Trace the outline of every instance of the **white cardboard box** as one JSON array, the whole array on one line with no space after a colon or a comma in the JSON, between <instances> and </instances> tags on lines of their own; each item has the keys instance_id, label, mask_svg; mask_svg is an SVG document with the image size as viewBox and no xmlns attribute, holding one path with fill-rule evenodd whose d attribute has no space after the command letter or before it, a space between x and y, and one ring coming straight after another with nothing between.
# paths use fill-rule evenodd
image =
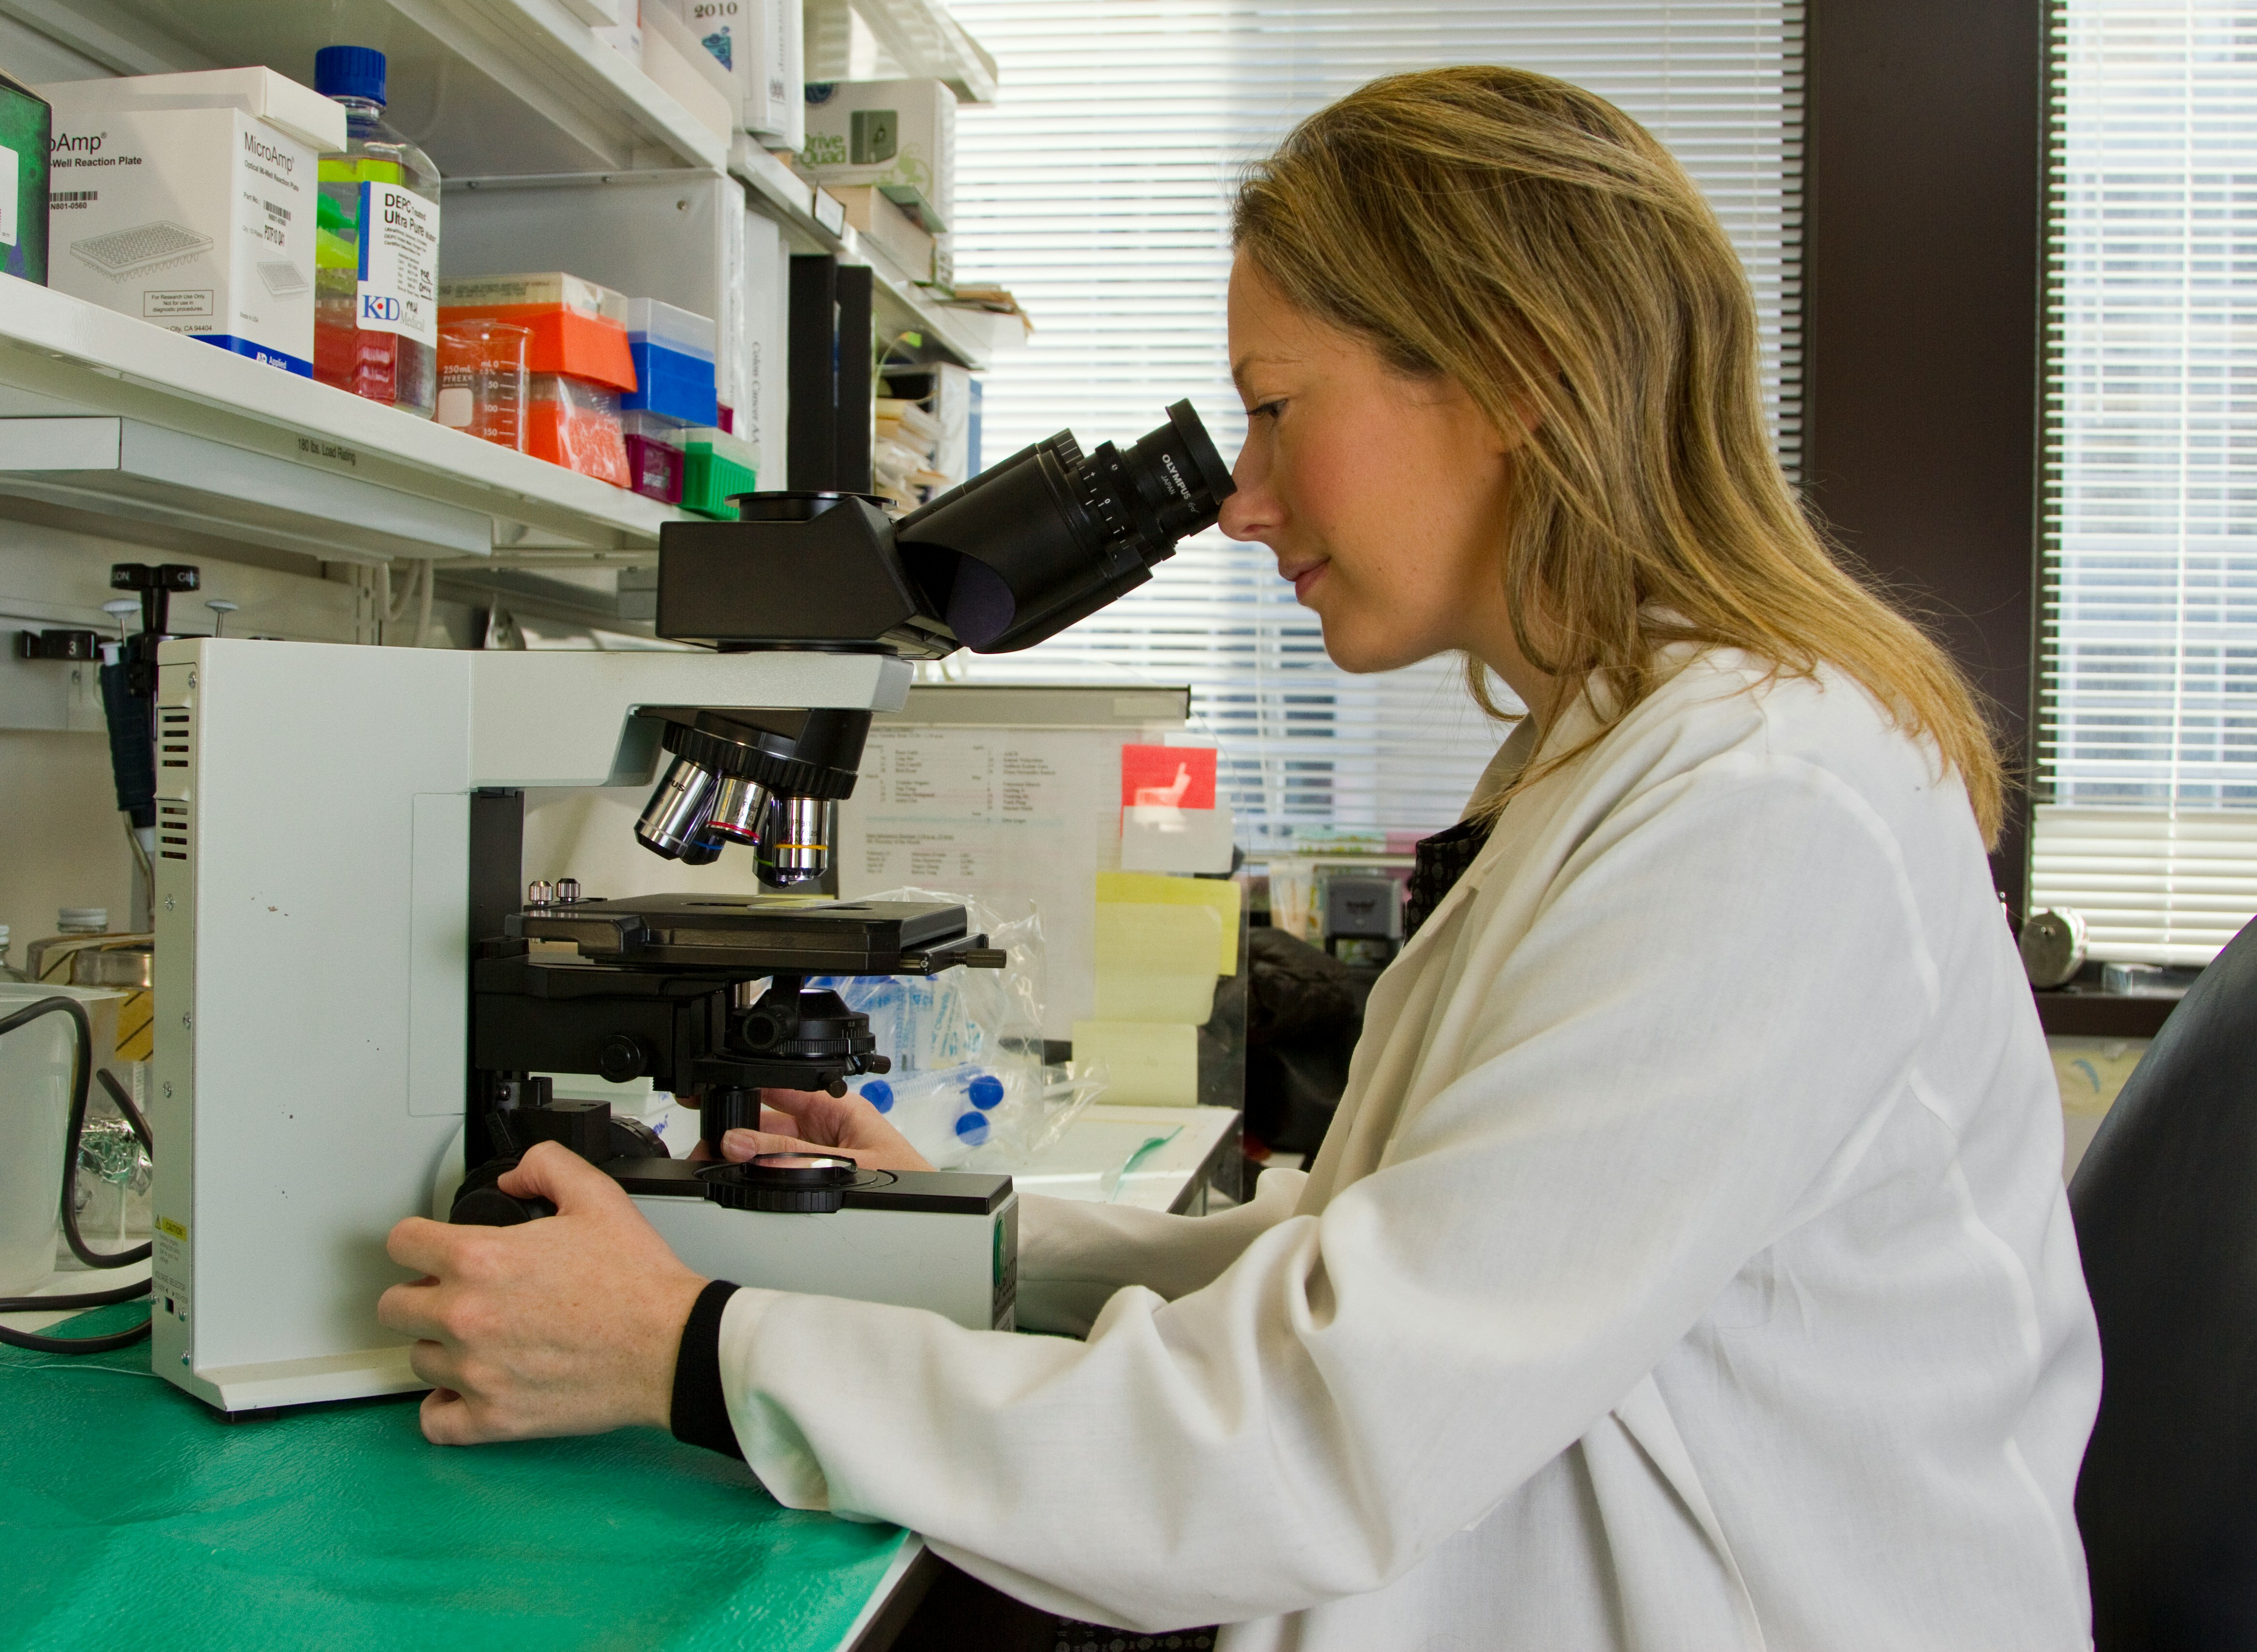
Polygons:
<instances>
[{"instance_id":1,"label":"white cardboard box","mask_svg":"<svg viewBox=\"0 0 2257 1652\"><path fill-rule=\"evenodd\" d=\"M642 67L647 74L725 142L742 124L743 88L703 46L677 11L677 0L653 0L651 10L642 19Z\"/></svg>"},{"instance_id":2,"label":"white cardboard box","mask_svg":"<svg viewBox=\"0 0 2257 1652\"><path fill-rule=\"evenodd\" d=\"M803 20L799 0L669 0L702 46L735 76L741 89L741 117L744 130L777 147L796 150L803 133L800 87L803 73Z\"/></svg>"},{"instance_id":3,"label":"white cardboard box","mask_svg":"<svg viewBox=\"0 0 2257 1652\"><path fill-rule=\"evenodd\" d=\"M918 189L948 223L954 221L953 176L956 98L945 83L937 79L894 80L809 83L806 89L806 130L801 160L824 185L907 184Z\"/></svg>"},{"instance_id":4,"label":"white cardboard box","mask_svg":"<svg viewBox=\"0 0 2257 1652\"><path fill-rule=\"evenodd\" d=\"M237 109L277 128L319 152L343 152L347 141L347 117L342 105L269 68L249 67L54 83L34 89L54 106L58 121L66 102L76 111Z\"/></svg>"},{"instance_id":5,"label":"white cardboard box","mask_svg":"<svg viewBox=\"0 0 2257 1652\"><path fill-rule=\"evenodd\" d=\"M343 108L267 70L251 69L52 84L37 89L54 108L51 158L49 285L76 296L304 376L312 376L318 152L346 143Z\"/></svg>"}]
</instances>

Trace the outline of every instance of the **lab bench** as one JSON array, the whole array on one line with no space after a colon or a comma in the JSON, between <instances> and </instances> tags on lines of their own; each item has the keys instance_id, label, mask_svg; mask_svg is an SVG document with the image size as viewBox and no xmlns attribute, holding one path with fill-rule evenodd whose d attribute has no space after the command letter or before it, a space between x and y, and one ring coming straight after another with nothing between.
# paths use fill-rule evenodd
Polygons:
<instances>
[{"instance_id":1,"label":"lab bench","mask_svg":"<svg viewBox=\"0 0 2257 1652\"><path fill-rule=\"evenodd\" d=\"M1236 1201L1241 1113L1227 1107L1124 1106L1093 1103L1072 1123L1058 1142L1025 1165L1010 1168L1019 1193L1098 1202L1113 1202L1177 1214L1205 1215L1213 1192Z\"/></svg>"},{"instance_id":2,"label":"lab bench","mask_svg":"<svg viewBox=\"0 0 2257 1652\"><path fill-rule=\"evenodd\" d=\"M765 1652L872 1652L888 1644L939 1569L915 1533L782 1508L742 1464L648 1430L450 1450L423 1441L414 1406L396 1398L296 1410L231 1422L152 1375L145 1342L110 1353L65 1358L0 1348L8 1422L0 1437L0 1649L159 1644L174 1652L267 1644L490 1652L626 1644L683 1651L758 1645ZM1196 1214L1235 1173L1239 1115L1232 1109L1093 1106L1016 1176L1022 1191ZM72 1332L120 1329L145 1310L138 1301L85 1315ZM131 1273L60 1274L50 1289L82 1290L130 1281ZM55 1315L7 1315L4 1323L31 1330Z\"/></svg>"}]
</instances>

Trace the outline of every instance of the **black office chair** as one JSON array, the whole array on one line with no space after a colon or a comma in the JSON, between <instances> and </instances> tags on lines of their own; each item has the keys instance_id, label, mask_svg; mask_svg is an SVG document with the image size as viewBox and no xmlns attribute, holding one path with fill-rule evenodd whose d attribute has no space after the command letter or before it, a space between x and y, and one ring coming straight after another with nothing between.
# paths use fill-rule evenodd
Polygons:
<instances>
[{"instance_id":1,"label":"black office chair","mask_svg":"<svg viewBox=\"0 0 2257 1652\"><path fill-rule=\"evenodd\" d=\"M2091 1570L2098 1652L2228 1652L2257 1648L2257 921L2235 937L2171 1014L2105 1121L2073 1179L2070 1196L2103 1344L2105 1382L2098 1420L2080 1476L2076 1504Z\"/></svg>"}]
</instances>

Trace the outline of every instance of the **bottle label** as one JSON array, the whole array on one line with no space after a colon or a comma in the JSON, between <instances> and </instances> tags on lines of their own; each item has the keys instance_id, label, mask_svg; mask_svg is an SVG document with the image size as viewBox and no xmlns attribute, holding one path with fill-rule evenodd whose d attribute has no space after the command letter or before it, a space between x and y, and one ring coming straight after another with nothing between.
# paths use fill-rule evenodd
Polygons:
<instances>
[{"instance_id":1,"label":"bottle label","mask_svg":"<svg viewBox=\"0 0 2257 1652\"><path fill-rule=\"evenodd\" d=\"M395 333L435 348L437 330L437 256L439 229L437 204L395 183L364 181L359 188L357 326L362 330Z\"/></svg>"}]
</instances>

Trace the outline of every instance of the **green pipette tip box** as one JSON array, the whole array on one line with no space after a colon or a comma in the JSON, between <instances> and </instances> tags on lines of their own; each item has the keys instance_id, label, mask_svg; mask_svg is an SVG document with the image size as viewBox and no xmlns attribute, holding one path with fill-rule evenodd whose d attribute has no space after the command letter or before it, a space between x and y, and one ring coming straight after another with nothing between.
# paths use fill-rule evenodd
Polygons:
<instances>
[{"instance_id":1,"label":"green pipette tip box","mask_svg":"<svg viewBox=\"0 0 2257 1652\"><path fill-rule=\"evenodd\" d=\"M21 83L0 71L0 272L43 285L47 281L51 107Z\"/></svg>"}]
</instances>

